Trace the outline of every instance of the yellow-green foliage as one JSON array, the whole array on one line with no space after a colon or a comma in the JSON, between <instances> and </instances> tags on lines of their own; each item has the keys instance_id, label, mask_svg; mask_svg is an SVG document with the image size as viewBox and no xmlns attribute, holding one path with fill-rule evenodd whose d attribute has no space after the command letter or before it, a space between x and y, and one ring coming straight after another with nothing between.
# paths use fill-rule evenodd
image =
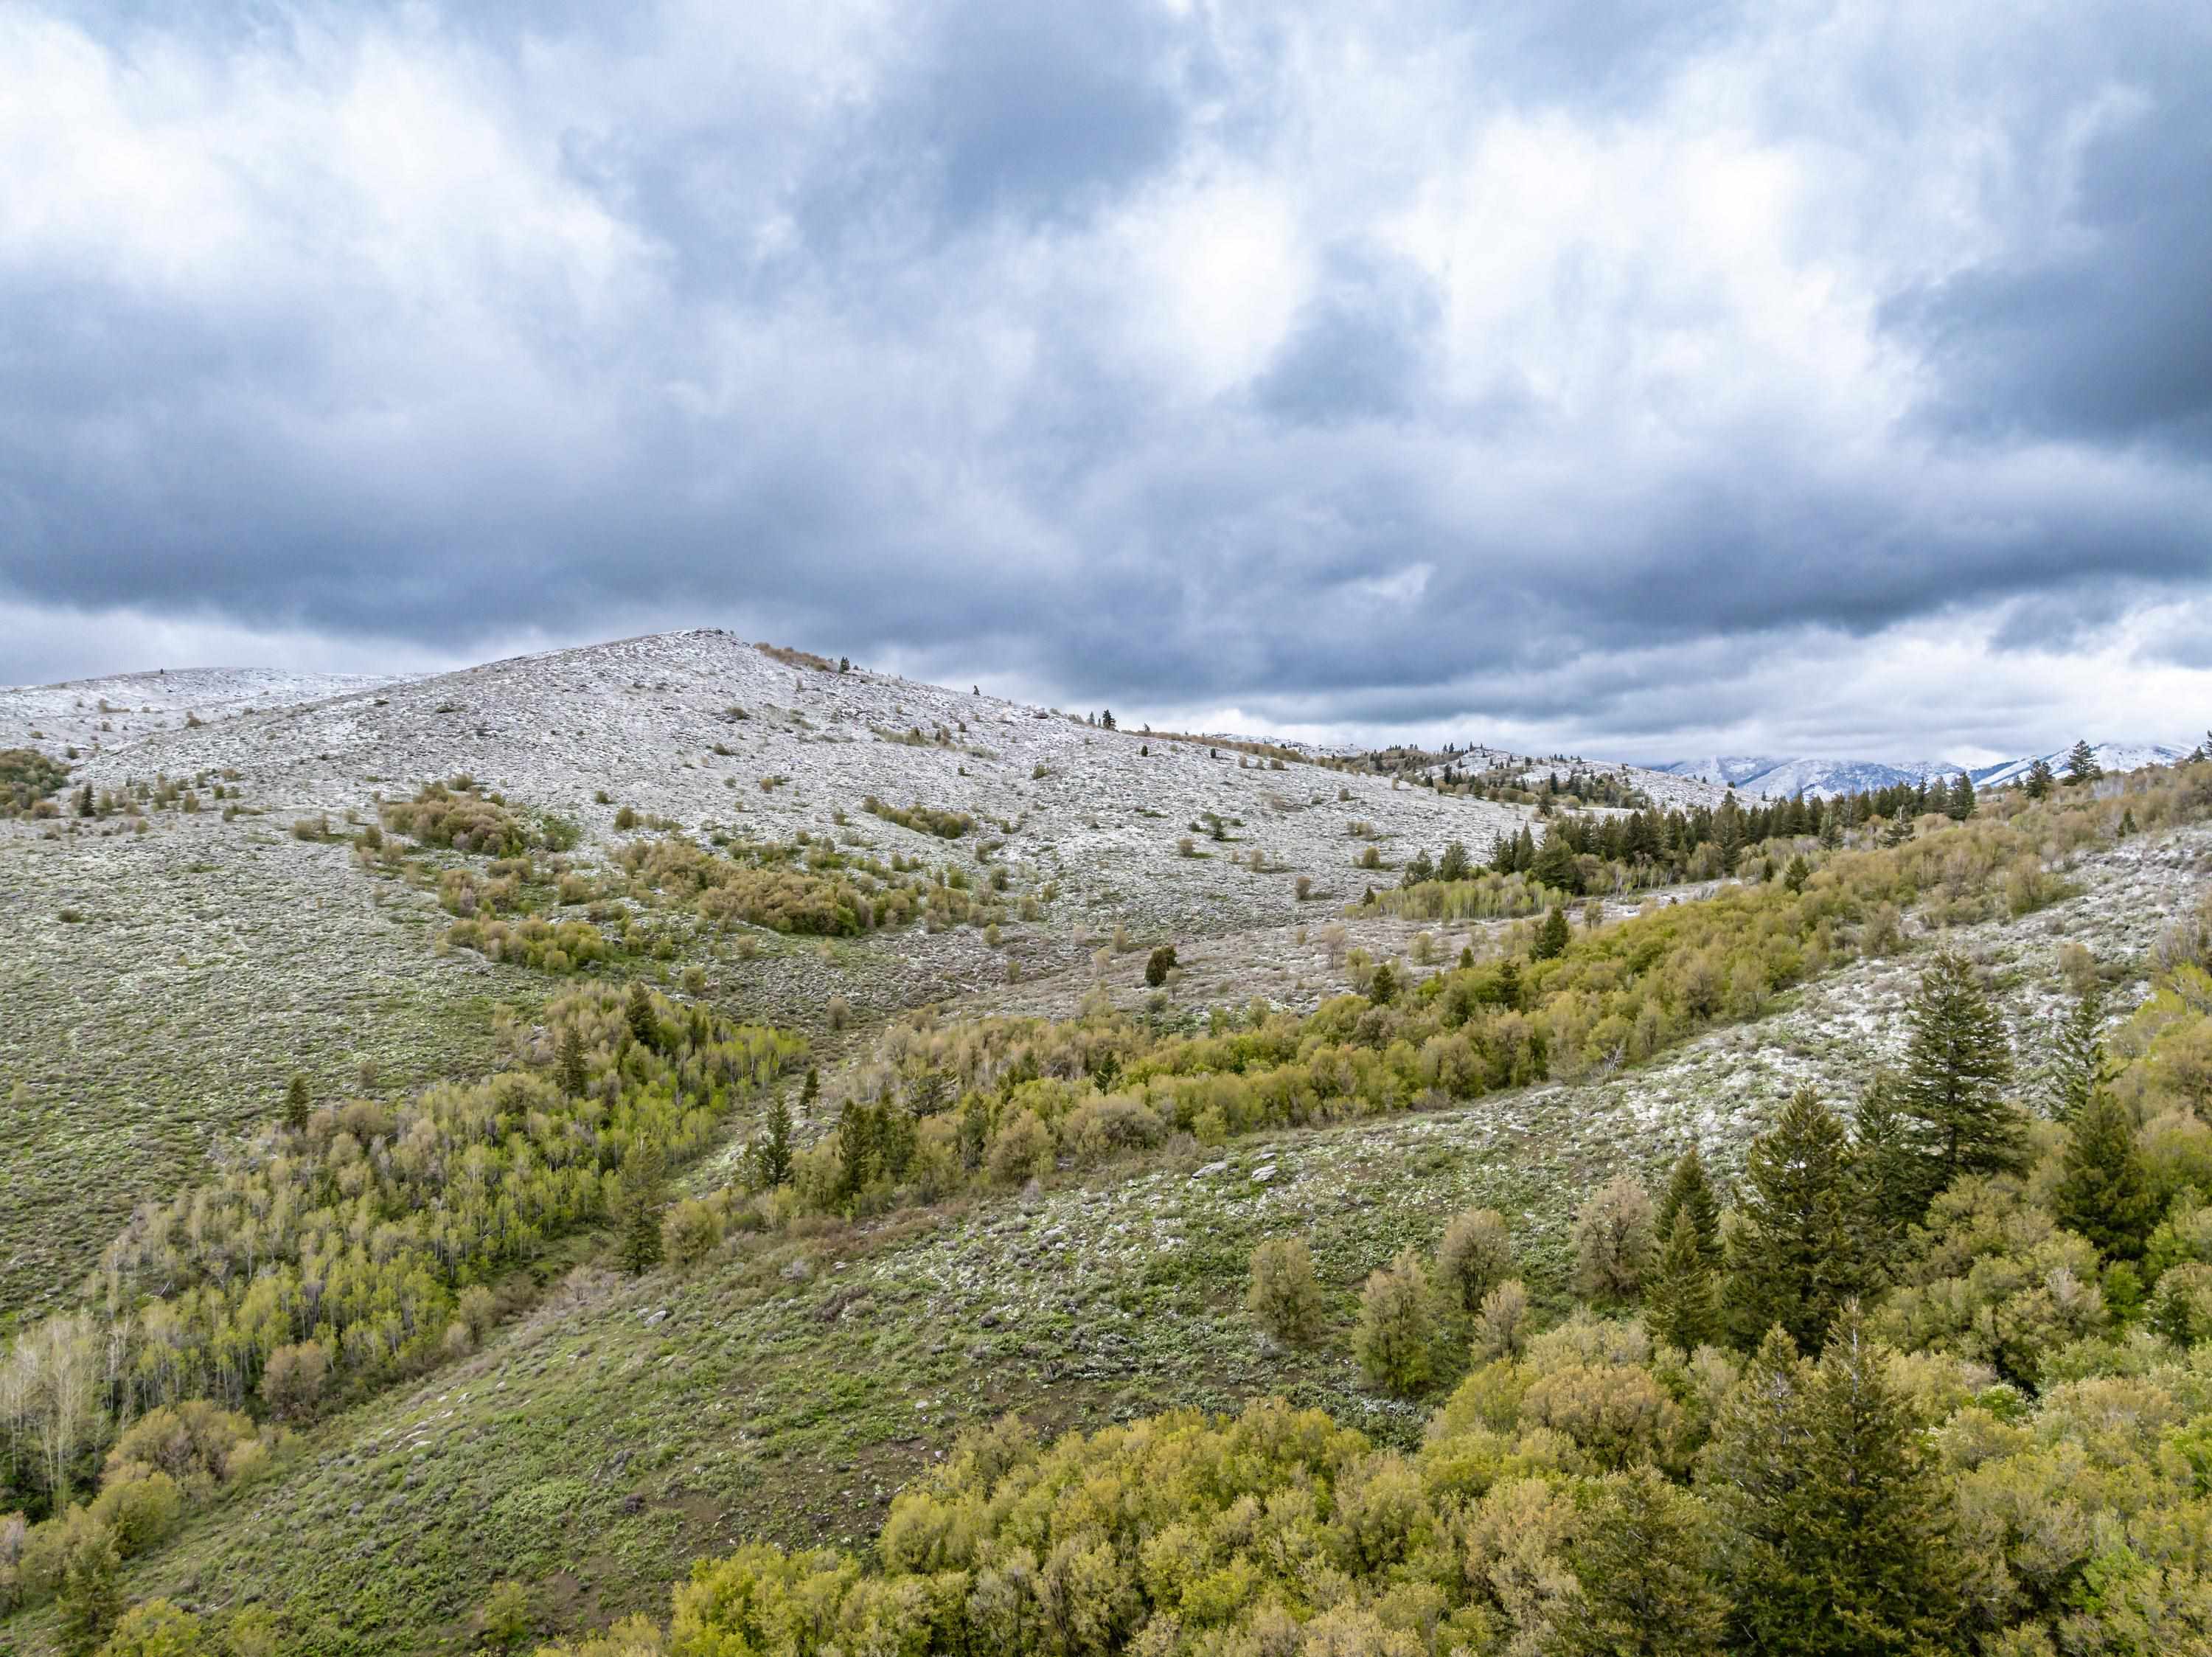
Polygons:
<instances>
[{"instance_id":1,"label":"yellow-green foliage","mask_svg":"<svg viewBox=\"0 0 2212 1657\"><path fill-rule=\"evenodd\" d=\"M512 962L556 975L571 973L599 961L613 959L619 952L594 926L579 920L551 922L532 915L512 923L499 918L459 920L447 930L447 942L483 953L490 960Z\"/></svg>"},{"instance_id":2,"label":"yellow-green foliage","mask_svg":"<svg viewBox=\"0 0 2212 1657\"><path fill-rule=\"evenodd\" d=\"M871 794L862 801L862 808L872 815L914 831L950 839L961 838L973 830L975 819L969 814L947 809L927 807L917 801L906 808L890 806Z\"/></svg>"},{"instance_id":3,"label":"yellow-green foliage","mask_svg":"<svg viewBox=\"0 0 2212 1657\"><path fill-rule=\"evenodd\" d=\"M1936 1482L1936 1545L1966 1593L1935 1599L1988 1651L2197 1650L2212 1632L2212 1581L2203 1538L2212 1512L2203 1485L2212 1384L2201 1356L2148 1349L2118 1373L2058 1385L2033 1405L1984 1401L1984 1376L1955 1360L1840 1354L1745 1380L1730 1357L1655 1351L1638 1325L1575 1321L1470 1375L1433 1417L1417 1452L1386 1451L1319 1411L1255 1402L1234 1418L1181 1411L1040 1444L1015 1420L966 1435L940 1473L896 1499L869 1556L752 1544L700 1566L674 1593L669 1627L544 1649L568 1657L704 1657L728 1652L992 1651L1004 1654L1310 1652L1382 1654L1715 1649L1721 1614L1802 1590L1751 1574L1726 1598L1738 1526L1788 1509L1791 1490L1735 1489L1714 1453L1716 1426L1771 1408L1775 1389L1811 1399L1846 1374L1865 1377L1904 1414L1906 1463ZM1607 1605L1635 1610L1648 1643L1584 1643L1569 1636ZM1621 1521L1657 1503L1666 1525Z\"/></svg>"},{"instance_id":4,"label":"yellow-green foliage","mask_svg":"<svg viewBox=\"0 0 2212 1657\"><path fill-rule=\"evenodd\" d=\"M397 1106L362 1100L315 1113L303 1132L273 1128L235 1154L220 1178L141 1209L104 1253L87 1309L26 1329L4 1356L21 1386L0 1392L12 1410L0 1422L0 1466L29 1465L32 1487L57 1502L67 1496L73 1459L31 1453L54 1440L51 1401L70 1398L71 1442L92 1449L141 1412L201 1398L238 1410L254 1399L271 1355L305 1343L322 1348L334 1384L359 1386L435 1362L448 1346L469 1288L532 1257L547 1241L604 1217L629 1158L642 1147L678 1161L705 1147L732 1103L764 1089L805 1051L799 1039L649 996L648 1039L640 1039L620 992L591 985L554 1002L525 1065L472 1085L441 1084ZM582 1044L586 1083L580 1096L565 1093L556 1056L571 1030Z\"/></svg>"},{"instance_id":5,"label":"yellow-green foliage","mask_svg":"<svg viewBox=\"0 0 2212 1657\"><path fill-rule=\"evenodd\" d=\"M683 838L632 842L620 856L636 895L660 894L691 905L708 923L723 927L738 922L791 935L854 935L902 917L896 905L882 905L848 873L846 860L826 847L816 849L805 864L799 849L779 846L749 848L744 860L718 855Z\"/></svg>"},{"instance_id":6,"label":"yellow-green foliage","mask_svg":"<svg viewBox=\"0 0 2212 1657\"><path fill-rule=\"evenodd\" d=\"M65 783L68 768L40 751L26 748L0 749L0 817L15 817L30 811L38 802L51 796Z\"/></svg>"},{"instance_id":7,"label":"yellow-green foliage","mask_svg":"<svg viewBox=\"0 0 2212 1657\"><path fill-rule=\"evenodd\" d=\"M1375 906L1382 912L1408 919L1448 921L1519 917L1541 914L1555 903L1571 902L1571 895L1547 888L1531 874L1518 873L1504 874L1485 869L1466 879L1449 881L1432 880L1376 892ZM1379 867L1379 862L1363 867Z\"/></svg>"},{"instance_id":8,"label":"yellow-green foliage","mask_svg":"<svg viewBox=\"0 0 2212 1657\"><path fill-rule=\"evenodd\" d=\"M714 852L678 837L627 845L620 855L634 899L659 899L690 906L711 924L726 927L740 923L788 934L851 936L868 930L903 926L920 915L933 930L959 924L985 925L1004 919L1003 908L989 895L974 892L968 870L948 866L927 879L898 857L890 865L839 850L821 839L805 844L753 844Z\"/></svg>"},{"instance_id":9,"label":"yellow-green foliage","mask_svg":"<svg viewBox=\"0 0 2212 1657\"><path fill-rule=\"evenodd\" d=\"M457 777L447 783L433 782L425 784L410 801L386 801L379 808L382 824L387 831L409 836L422 845L490 856L515 856L526 850L532 840L526 824L496 795L480 795L471 778Z\"/></svg>"}]
</instances>

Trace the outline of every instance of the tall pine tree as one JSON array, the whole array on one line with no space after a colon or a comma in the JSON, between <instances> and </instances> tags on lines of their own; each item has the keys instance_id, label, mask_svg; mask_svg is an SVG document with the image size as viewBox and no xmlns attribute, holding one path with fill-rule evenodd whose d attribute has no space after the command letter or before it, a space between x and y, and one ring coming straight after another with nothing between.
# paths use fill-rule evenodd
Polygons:
<instances>
[{"instance_id":1,"label":"tall pine tree","mask_svg":"<svg viewBox=\"0 0 2212 1657\"><path fill-rule=\"evenodd\" d=\"M1723 1406L1698 1473L1721 1529L1717 1556L1722 1586L1732 1600L1727 1648L1760 1657L1866 1657L1953 1650L1964 1605L1952 1499L1906 1399L1887 1378L1887 1354L1867 1339L1855 1305L1844 1309L1818 1364L1804 1362L1778 1332L1764 1343Z\"/></svg>"},{"instance_id":2,"label":"tall pine tree","mask_svg":"<svg viewBox=\"0 0 2212 1657\"><path fill-rule=\"evenodd\" d=\"M1656 1340L1686 1351L1720 1341L1724 1335L1723 1311L1717 1275L1706 1255L1696 1223L1687 1208L1678 1209L1671 1225L1665 1230L1659 1264L1644 1295L1645 1321Z\"/></svg>"},{"instance_id":3,"label":"tall pine tree","mask_svg":"<svg viewBox=\"0 0 2212 1657\"><path fill-rule=\"evenodd\" d=\"M1810 1089L1800 1089L1788 1102L1772 1129L1754 1141L1746 1157L1745 1197L1738 1211L1740 1224L1729 1241L1730 1313L1746 1345L1778 1325L1803 1347L1819 1346L1840 1306L1869 1287L1871 1275L1857 1218L1857 1192L1849 1144L1842 1124Z\"/></svg>"},{"instance_id":4,"label":"tall pine tree","mask_svg":"<svg viewBox=\"0 0 2212 1657\"><path fill-rule=\"evenodd\" d=\"M625 1008L627 1023L631 1034L638 1043L650 1049L658 1048L659 1031L650 993L642 983L634 981L629 988Z\"/></svg>"},{"instance_id":5,"label":"tall pine tree","mask_svg":"<svg viewBox=\"0 0 2212 1657\"><path fill-rule=\"evenodd\" d=\"M1971 777L1962 770L1950 786L1946 804L1947 814L1954 820L1963 821L1972 816L1976 808L1976 794Z\"/></svg>"},{"instance_id":6,"label":"tall pine tree","mask_svg":"<svg viewBox=\"0 0 2212 1657\"><path fill-rule=\"evenodd\" d=\"M2052 1114L2059 1120L2071 1122L2087 1107L2098 1092L2110 1079L2102 1037L2105 997L2102 982L2093 973L2087 977L2054 1042L2047 1072Z\"/></svg>"},{"instance_id":7,"label":"tall pine tree","mask_svg":"<svg viewBox=\"0 0 2212 1657\"><path fill-rule=\"evenodd\" d=\"M1861 1228L1873 1263L1887 1272L1905 1257L1910 1228L1922 1221L1942 1182L1936 1163L1920 1143L1899 1103L1898 1081L1893 1072L1879 1072L1858 1106L1852 1136L1852 1160Z\"/></svg>"},{"instance_id":8,"label":"tall pine tree","mask_svg":"<svg viewBox=\"0 0 2212 1657\"><path fill-rule=\"evenodd\" d=\"M2103 771L2092 746L2085 738L2077 740L2069 752L2066 764L2065 779L2069 784L2077 785L2096 782L2103 777Z\"/></svg>"},{"instance_id":9,"label":"tall pine tree","mask_svg":"<svg viewBox=\"0 0 2212 1657\"><path fill-rule=\"evenodd\" d=\"M588 1080L583 1042L579 1027L572 1022L565 1027L559 1047L558 1063L563 1093L569 1098L581 1098L586 1090Z\"/></svg>"},{"instance_id":10,"label":"tall pine tree","mask_svg":"<svg viewBox=\"0 0 2212 1657\"><path fill-rule=\"evenodd\" d=\"M1904 1069L1899 1085L1899 1102L1936 1169L1937 1190L1964 1173L2022 1173L2028 1161L2025 1117L2004 1093L2014 1073L2009 1041L2002 1020L1976 980L1972 966L1954 950L1940 951L1925 971L1908 1008L1909 1035Z\"/></svg>"},{"instance_id":11,"label":"tall pine tree","mask_svg":"<svg viewBox=\"0 0 2212 1657\"><path fill-rule=\"evenodd\" d=\"M1697 1147L1693 1144L1677 1160L1655 1215L1656 1234L1663 1240L1670 1236L1677 1215L1688 1213L1701 1255L1708 1267L1718 1269L1723 1260L1720 1236L1721 1201Z\"/></svg>"},{"instance_id":12,"label":"tall pine tree","mask_svg":"<svg viewBox=\"0 0 2212 1657\"><path fill-rule=\"evenodd\" d=\"M648 1144L633 1150L622 1171L615 1213L617 1258L624 1270L640 1274L658 1264L663 1258L662 1211L666 1201L665 1159L658 1148Z\"/></svg>"},{"instance_id":13,"label":"tall pine tree","mask_svg":"<svg viewBox=\"0 0 2212 1657\"><path fill-rule=\"evenodd\" d=\"M773 1095L767 1108L763 1133L756 1146L754 1161L757 1182L763 1190L772 1191L789 1181L792 1171L792 1113L781 1091Z\"/></svg>"},{"instance_id":14,"label":"tall pine tree","mask_svg":"<svg viewBox=\"0 0 2212 1657\"><path fill-rule=\"evenodd\" d=\"M2031 800L2039 801L2047 797L2055 787L2056 778L2051 768L2045 758L2039 756L2031 764L2023 784L2024 790Z\"/></svg>"},{"instance_id":15,"label":"tall pine tree","mask_svg":"<svg viewBox=\"0 0 2212 1657\"><path fill-rule=\"evenodd\" d=\"M1565 952L1571 939L1571 932L1563 905L1553 905L1537 930L1532 948L1532 958L1540 960L1556 959Z\"/></svg>"},{"instance_id":16,"label":"tall pine tree","mask_svg":"<svg viewBox=\"0 0 2212 1657\"><path fill-rule=\"evenodd\" d=\"M303 1131L308 1127L312 1109L312 1103L307 1078L302 1074L295 1073L290 1078L287 1087L284 1112L285 1126L295 1132Z\"/></svg>"},{"instance_id":17,"label":"tall pine tree","mask_svg":"<svg viewBox=\"0 0 2212 1657\"><path fill-rule=\"evenodd\" d=\"M2074 1118L2063 1158L2062 1176L2053 1194L2053 1209L2061 1224L2090 1240L2111 1258L2138 1260L2159 1213L2144 1161L2136 1146L2132 1116L2124 1103L2101 1087Z\"/></svg>"}]
</instances>

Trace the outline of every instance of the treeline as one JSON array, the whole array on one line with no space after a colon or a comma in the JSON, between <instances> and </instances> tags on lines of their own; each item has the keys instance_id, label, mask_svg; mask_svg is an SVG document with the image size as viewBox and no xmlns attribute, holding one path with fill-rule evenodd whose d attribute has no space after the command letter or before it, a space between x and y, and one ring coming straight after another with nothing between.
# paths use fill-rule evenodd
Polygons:
<instances>
[{"instance_id":1,"label":"treeline","mask_svg":"<svg viewBox=\"0 0 2212 1657\"><path fill-rule=\"evenodd\" d=\"M66 1577L21 1564L66 1535L92 1551L134 1549L131 1533L72 1503L106 1458L105 1492L118 1484L116 1455L138 1422L171 1410L260 1411L272 1420L310 1415L327 1394L357 1393L471 1349L498 1313L496 1283L556 1237L607 1221L661 1228L665 1168L702 1148L733 1102L768 1089L805 1051L802 1041L770 1029L737 1026L633 985L629 994L595 985L556 999L522 1046L528 1063L474 1085L440 1084L398 1106L358 1099L314 1110L300 1083L287 1100L286 1119L236 1149L221 1175L165 1203L143 1205L105 1252L82 1309L27 1327L0 1357L0 1507L33 1520L13 1569L0 1546L0 1599L68 1588Z\"/></svg>"},{"instance_id":2,"label":"treeline","mask_svg":"<svg viewBox=\"0 0 2212 1657\"><path fill-rule=\"evenodd\" d=\"M1087 1167L1187 1133L1206 1145L1263 1128L1316 1124L1477 1097L1487 1092L1638 1064L1717 1022L1757 1017L1778 994L1845 960L1900 950L1906 909L1949 925L2021 907L2023 881L2042 902L2063 889L2045 865L2114 832L2123 812L2149 826L2212 813L2212 772L2154 777L2126 796L1975 820L1883 849L1829 855L1802 880L1726 887L1706 899L1659 907L1595 931L1571 929L1557 909L1499 959L1463 962L1413 982L1387 963L1376 968L1365 994L1339 996L1304 1017L1255 1006L1204 1034L1174 1034L1102 1005L1073 1021L992 1018L939 1026L920 1015L887 1031L834 1133L754 1166L784 1209L861 1213L987 1184L1018 1185L1066 1162Z\"/></svg>"},{"instance_id":3,"label":"treeline","mask_svg":"<svg viewBox=\"0 0 2212 1657\"><path fill-rule=\"evenodd\" d=\"M1966 822L1982 807L1963 772L1953 784L1904 785L1815 802L1800 796L1745 807L1730 795L1719 807L1662 812L1652 807L1604 815L1576 812L1552 819L1540 843L1531 827L1495 836L1485 860L1478 864L1463 842L1452 841L1437 856L1420 850L1405 862L1396 890L1371 893L1369 902L1386 912L1419 919L1486 918L1531 913L1546 903L1590 894L1618 894L1674 884L1736 877L1800 884L1826 851L1899 845L1928 825ZM2113 832L2131 832L2138 825L2124 806L2113 821ZM2006 817L2026 802L2012 798L1997 813ZM2045 891L2027 908L2051 900Z\"/></svg>"}]
</instances>

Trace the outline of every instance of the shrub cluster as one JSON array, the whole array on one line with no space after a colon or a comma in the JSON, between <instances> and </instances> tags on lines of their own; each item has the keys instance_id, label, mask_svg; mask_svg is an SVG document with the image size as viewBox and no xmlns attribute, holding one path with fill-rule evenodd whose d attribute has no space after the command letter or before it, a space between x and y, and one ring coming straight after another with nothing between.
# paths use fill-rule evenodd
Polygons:
<instances>
[{"instance_id":1,"label":"shrub cluster","mask_svg":"<svg viewBox=\"0 0 2212 1657\"><path fill-rule=\"evenodd\" d=\"M958 838L970 832L975 825L975 818L966 813L927 807L917 801L904 808L889 806L872 794L863 800L862 809L873 815L913 831L950 839Z\"/></svg>"},{"instance_id":2,"label":"shrub cluster","mask_svg":"<svg viewBox=\"0 0 2212 1657\"><path fill-rule=\"evenodd\" d=\"M533 838L526 823L496 795L479 794L471 777L457 777L448 781L426 783L411 801L383 802L379 810L384 829L409 837L425 846L504 857L519 856L529 849Z\"/></svg>"},{"instance_id":3,"label":"shrub cluster","mask_svg":"<svg viewBox=\"0 0 2212 1657\"><path fill-rule=\"evenodd\" d=\"M787 934L829 936L856 935L881 924L896 924L902 905L879 902L872 878L848 868L845 858L830 849L757 845L732 856L718 855L681 838L632 842L620 853L621 866L629 876L633 895L644 899L658 894L690 905L708 923L723 928L739 923Z\"/></svg>"},{"instance_id":4,"label":"shrub cluster","mask_svg":"<svg viewBox=\"0 0 2212 1657\"><path fill-rule=\"evenodd\" d=\"M67 781L68 767L40 751L27 748L0 749L0 816L12 818L27 814L60 789Z\"/></svg>"},{"instance_id":5,"label":"shrub cluster","mask_svg":"<svg viewBox=\"0 0 2212 1657\"><path fill-rule=\"evenodd\" d=\"M557 976L572 973L617 957L622 950L587 921L574 920L550 921L536 916L526 916L513 922L495 917L458 920L445 935L449 944L478 952L495 962L511 962Z\"/></svg>"},{"instance_id":6,"label":"shrub cluster","mask_svg":"<svg viewBox=\"0 0 2212 1657\"><path fill-rule=\"evenodd\" d=\"M710 924L722 929L740 923L801 935L840 936L906 925L919 917L933 930L960 924L986 926L1006 919L996 894L1006 887L1003 869L992 870L988 892L976 892L969 871L950 866L927 872L900 856L889 864L836 848L823 836L810 841L803 836L798 844L754 844L711 851L680 837L631 843L619 855L631 897L641 901L668 900L690 907Z\"/></svg>"}]
</instances>

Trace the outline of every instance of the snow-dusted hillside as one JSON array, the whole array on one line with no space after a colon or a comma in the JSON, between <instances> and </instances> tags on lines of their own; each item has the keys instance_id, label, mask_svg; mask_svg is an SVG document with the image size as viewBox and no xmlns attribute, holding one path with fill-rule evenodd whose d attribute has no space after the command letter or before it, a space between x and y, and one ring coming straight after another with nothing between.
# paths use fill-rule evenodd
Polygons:
<instances>
[{"instance_id":1,"label":"snow-dusted hillside","mask_svg":"<svg viewBox=\"0 0 2212 1657\"><path fill-rule=\"evenodd\" d=\"M1800 793L1813 799L1917 783L1925 777L1953 777L1966 768L1978 788L2001 787L2025 777L2036 755L1973 768L1928 760L1889 761L1814 757L1718 756L1660 763L1650 768L1656 772L1733 787L1741 798L1785 799ZM2095 746L2100 765L2108 772L2125 772L2148 765L2173 765L2187 757L2187 751L2153 742L2113 741ZM2043 756L2055 771L2063 771L2068 749L2061 749Z\"/></svg>"},{"instance_id":2,"label":"snow-dusted hillside","mask_svg":"<svg viewBox=\"0 0 2212 1657\"><path fill-rule=\"evenodd\" d=\"M1441 776L1448 766L1457 773L1479 773L1500 769L1521 783L1540 786L1549 775L1565 778L1576 770L1612 775L1627 786L1642 791L1662 810L1717 807L1729 792L1726 783L1619 761L1577 758L1543 757L1477 746L1455 751L1447 760L1424 768L1423 775Z\"/></svg>"},{"instance_id":3,"label":"snow-dusted hillside","mask_svg":"<svg viewBox=\"0 0 2212 1657\"><path fill-rule=\"evenodd\" d=\"M220 667L137 673L36 686L0 687L0 748L32 746L58 754L68 746L109 751L127 747L153 734L183 727L192 718L205 722L352 694L405 681L395 677Z\"/></svg>"},{"instance_id":4,"label":"snow-dusted hillside","mask_svg":"<svg viewBox=\"0 0 2212 1657\"><path fill-rule=\"evenodd\" d=\"M1527 811L1295 760L1279 769L1228 747L1100 728L1048 710L870 673L798 666L720 631L700 629L503 661L450 674L329 693L327 679L304 685L318 699L280 709L281 677L158 675L191 691L157 704L146 676L7 693L13 725L85 742L78 777L102 789L149 772L240 771L250 798L277 813L372 811L374 795L406 795L423 781L465 771L520 803L573 816L602 845L628 838L613 826L623 805L702 833L717 827L760 840L824 831L932 860L973 851L861 813L866 796L967 812L983 820L1003 860L1064 892L1063 916L1212 932L1323 913L1376 878L1355 869L1354 821L1370 826L1388 866L1457 838L1479 852L1529 818ZM128 721L99 712L100 697L161 710ZM1314 898L1302 905L1293 891L1296 875L1310 877ZM1224 820L1225 838L1212 839L1206 813Z\"/></svg>"},{"instance_id":5,"label":"snow-dusted hillside","mask_svg":"<svg viewBox=\"0 0 2212 1657\"><path fill-rule=\"evenodd\" d=\"M2093 745L2098 764L2107 774L2125 772L2149 765L2172 765L2187 758L2189 751L2159 743L2114 741ZM2025 778L2038 756L2029 755L1976 770L1971 773L1978 788L2001 788ZM2041 756L2055 772L2063 776L2071 746Z\"/></svg>"}]
</instances>

